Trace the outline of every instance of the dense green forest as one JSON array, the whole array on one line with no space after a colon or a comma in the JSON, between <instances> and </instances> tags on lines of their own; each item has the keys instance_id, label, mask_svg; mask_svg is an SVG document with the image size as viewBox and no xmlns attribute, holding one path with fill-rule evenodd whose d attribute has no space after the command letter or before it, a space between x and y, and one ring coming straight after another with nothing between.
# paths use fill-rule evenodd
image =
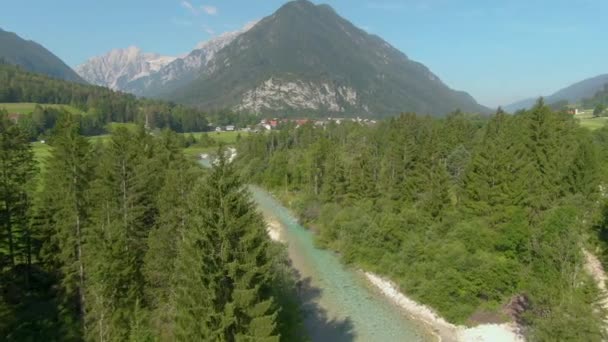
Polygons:
<instances>
[{"instance_id":1,"label":"dense green forest","mask_svg":"<svg viewBox=\"0 0 608 342\"><path fill-rule=\"evenodd\" d=\"M137 133L121 127L116 129L108 141L94 145L81 135L79 118L66 114L59 117L50 138L51 152L44 165L37 165L25 131L1 113L0 118L0 339L4 341L75 341L86 340L109 341L195 341L220 340L259 341L298 340L302 338L299 308L294 301L294 283L283 248L270 242L263 219L256 210L248 192L232 165L221 158L209 172L185 158L176 132L166 131L153 136L141 128Z\"/></svg>"},{"instance_id":2,"label":"dense green forest","mask_svg":"<svg viewBox=\"0 0 608 342\"><path fill-rule=\"evenodd\" d=\"M604 193L608 162L608 127L592 132L582 129L571 115L553 111L540 101L533 109L511 116L500 111L489 118L473 117L457 112L441 120L408 113L370 127L354 123L330 124L323 128L306 125L264 135L254 135L240 141L238 162L244 177L271 189L295 210L305 224L315 230L319 245L339 252L344 261L389 277L397 282L407 294L432 307L451 322L469 324L515 319L524 327L527 337L533 341L600 341L606 336L602 326L605 313L599 304L600 294L595 283L583 269L583 248L605 250L606 228L602 214L606 201ZM519 302L519 311L508 317L507 312L511 301Z\"/></svg>"},{"instance_id":3,"label":"dense green forest","mask_svg":"<svg viewBox=\"0 0 608 342\"><path fill-rule=\"evenodd\" d=\"M175 132L206 129L209 124L253 123L260 118L228 112L206 113L164 102L147 100L101 88L51 79L0 63L0 102L32 102L69 105L83 111L80 116L42 105L16 123L0 110L0 340L15 341L165 341L232 340L247 341L304 340L296 281L283 246L272 243L266 235L265 225L244 184L257 183L271 190L294 209L305 224L316 232L318 245L338 252L344 262L392 278L406 294L433 308L453 323L466 324L517 320L531 341L598 341L605 340L603 295L584 268L584 250L593 251L608 265L608 126L592 132L580 127L575 117L539 103L532 109L508 115L500 111L489 117L455 112L444 118L406 114L371 125L354 122L328 122L325 126L285 124L281 130L241 137L238 141L239 156L234 164L226 161L218 150L219 160L211 170L204 170L183 155L184 137ZM112 122L138 122L138 131L117 127L108 139L93 144L84 136L105 132L105 125ZM30 142L43 134L51 151L42 164L36 163Z\"/></svg>"},{"instance_id":4,"label":"dense green forest","mask_svg":"<svg viewBox=\"0 0 608 342\"><path fill-rule=\"evenodd\" d=\"M94 135L106 133L106 124L114 122L147 124L150 129L167 128L177 132L199 132L209 130L209 123L216 125L236 124L241 127L258 122L259 119L245 113L234 113L226 110L207 113L197 109L156 100L142 99L126 93L116 92L104 87L94 86L54 79L44 75L27 72L16 66L4 63L0 59L0 103L34 102L33 103L69 105L83 112L78 118L83 135ZM59 116L63 114L61 109L39 106L31 115L20 118L19 123L33 140L54 127Z\"/></svg>"}]
</instances>

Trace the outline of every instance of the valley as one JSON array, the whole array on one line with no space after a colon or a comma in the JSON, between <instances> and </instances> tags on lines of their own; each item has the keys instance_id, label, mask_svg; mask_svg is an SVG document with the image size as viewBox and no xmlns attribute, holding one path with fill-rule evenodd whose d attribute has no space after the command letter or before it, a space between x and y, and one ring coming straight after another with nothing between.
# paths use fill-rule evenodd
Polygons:
<instances>
[{"instance_id":1,"label":"valley","mask_svg":"<svg viewBox=\"0 0 608 342\"><path fill-rule=\"evenodd\" d=\"M300 0L207 2L201 0L98 3L66 2L6 3L0 13L0 339L4 341L228 341L306 342L310 341L597 342L608 341L606 293L608 241L608 84L602 39L608 2L550 4L517 0L499 5L487 2L369 2Z\"/></svg>"}]
</instances>

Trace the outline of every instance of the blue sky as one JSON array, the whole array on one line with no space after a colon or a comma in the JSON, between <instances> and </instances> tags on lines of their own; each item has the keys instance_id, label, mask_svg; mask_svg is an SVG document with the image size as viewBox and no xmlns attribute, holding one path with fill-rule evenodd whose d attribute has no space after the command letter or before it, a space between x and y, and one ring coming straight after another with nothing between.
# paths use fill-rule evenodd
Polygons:
<instances>
[{"instance_id":1,"label":"blue sky","mask_svg":"<svg viewBox=\"0 0 608 342\"><path fill-rule=\"evenodd\" d=\"M551 93L576 81L608 72L608 45L606 41L608 0L327 0L313 2L330 4L343 16L358 26L382 37L413 59L425 64L452 88L467 91L481 103L492 107L532 96ZM198 43L222 32L238 29L246 23L271 14L286 1L279 0L3 0L0 27L42 44L72 66L112 49L137 45L145 51L176 55L188 52Z\"/></svg>"}]
</instances>

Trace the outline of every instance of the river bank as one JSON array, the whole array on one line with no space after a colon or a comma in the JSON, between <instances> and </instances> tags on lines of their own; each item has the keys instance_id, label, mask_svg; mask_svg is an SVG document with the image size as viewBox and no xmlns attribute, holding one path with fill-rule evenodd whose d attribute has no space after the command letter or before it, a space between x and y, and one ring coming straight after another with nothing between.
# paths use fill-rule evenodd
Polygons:
<instances>
[{"instance_id":1,"label":"river bank","mask_svg":"<svg viewBox=\"0 0 608 342\"><path fill-rule=\"evenodd\" d=\"M437 314L430 308L416 302L400 292L397 286L391 281L370 272L364 272L367 279L380 291L397 305L405 310L413 317L427 324L435 333L441 341L476 342L521 342L525 341L516 325L512 323L498 324L486 324L473 327L457 326L448 322Z\"/></svg>"},{"instance_id":2,"label":"river bank","mask_svg":"<svg viewBox=\"0 0 608 342\"><path fill-rule=\"evenodd\" d=\"M314 242L314 233L300 225L294 215L270 194L259 187L251 186L253 197L260 211L267 221L267 231L272 239L285 244L296 281L298 295L304 318L303 322L307 333L312 341L339 341L350 342L354 341L413 342L437 341L438 339L422 321L414 319L371 285L361 272L342 263L338 255L331 251L318 248Z\"/></svg>"},{"instance_id":3,"label":"river bank","mask_svg":"<svg viewBox=\"0 0 608 342\"><path fill-rule=\"evenodd\" d=\"M444 342L521 342L526 341L519 332L517 326L511 323L499 324L486 324L473 327L457 326L448 322L437 314L430 308L416 302L402 293L394 283L387 279L370 272L361 271L362 277L378 294L384 297L397 307L409 318L420 323L427 332L427 338ZM288 227L276 216L267 210L262 210L267 222L267 231L271 239L289 245ZM301 269L303 265L302 256L296 251L288 246L290 257L294 263L296 269Z\"/></svg>"}]
</instances>

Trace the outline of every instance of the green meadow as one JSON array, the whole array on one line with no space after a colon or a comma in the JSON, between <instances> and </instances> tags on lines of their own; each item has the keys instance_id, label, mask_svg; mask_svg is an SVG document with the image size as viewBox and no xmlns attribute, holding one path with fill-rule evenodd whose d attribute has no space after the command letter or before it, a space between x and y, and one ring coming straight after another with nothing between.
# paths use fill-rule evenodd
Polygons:
<instances>
[{"instance_id":1,"label":"green meadow","mask_svg":"<svg viewBox=\"0 0 608 342\"><path fill-rule=\"evenodd\" d=\"M582 113L575 116L580 121L580 125L591 130L595 130L601 128L606 125L608 121L608 117L593 117L593 110L587 110Z\"/></svg>"},{"instance_id":2,"label":"green meadow","mask_svg":"<svg viewBox=\"0 0 608 342\"><path fill-rule=\"evenodd\" d=\"M0 109L4 109L10 113L16 113L24 115L28 115L32 113L37 105L44 107L48 107L52 108L63 109L73 114L80 114L83 112L78 109L68 105L47 104L29 103L0 103Z\"/></svg>"}]
</instances>

